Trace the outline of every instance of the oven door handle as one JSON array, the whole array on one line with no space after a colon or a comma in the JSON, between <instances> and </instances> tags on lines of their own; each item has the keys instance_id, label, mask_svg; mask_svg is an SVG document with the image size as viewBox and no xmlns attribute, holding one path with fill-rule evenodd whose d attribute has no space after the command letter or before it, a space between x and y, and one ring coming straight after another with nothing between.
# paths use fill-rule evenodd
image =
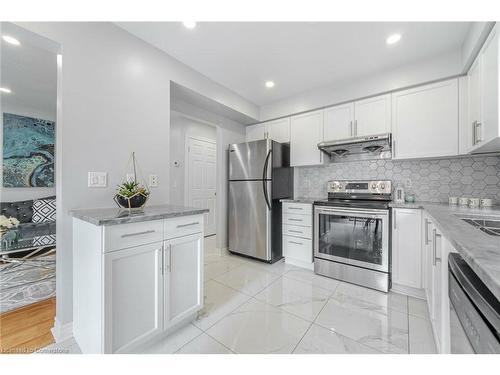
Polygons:
<instances>
[{"instance_id":1,"label":"oven door handle","mask_svg":"<svg viewBox=\"0 0 500 375\"><path fill-rule=\"evenodd\" d=\"M388 216L388 211L382 210L362 210L340 209L331 209L319 208L315 207L315 212L319 214L338 215L346 216L350 214L353 215L363 215L369 217L373 217Z\"/></svg>"}]
</instances>

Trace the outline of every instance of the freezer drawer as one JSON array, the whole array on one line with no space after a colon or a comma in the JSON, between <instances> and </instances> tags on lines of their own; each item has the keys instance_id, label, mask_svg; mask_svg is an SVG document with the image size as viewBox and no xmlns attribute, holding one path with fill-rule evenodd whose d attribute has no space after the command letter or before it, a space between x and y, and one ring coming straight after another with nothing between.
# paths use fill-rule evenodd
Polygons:
<instances>
[{"instance_id":1,"label":"freezer drawer","mask_svg":"<svg viewBox=\"0 0 500 375\"><path fill-rule=\"evenodd\" d=\"M229 186L229 215L228 219L229 223L229 251L268 261L271 261L271 213L266 203L264 192L264 187L271 191L271 181L230 181Z\"/></svg>"}]
</instances>

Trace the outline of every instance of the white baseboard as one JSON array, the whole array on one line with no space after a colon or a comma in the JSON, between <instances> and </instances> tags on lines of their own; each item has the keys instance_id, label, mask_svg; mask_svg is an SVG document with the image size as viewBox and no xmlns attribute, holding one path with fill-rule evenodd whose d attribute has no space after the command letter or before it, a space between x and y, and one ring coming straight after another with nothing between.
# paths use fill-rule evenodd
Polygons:
<instances>
[{"instance_id":1,"label":"white baseboard","mask_svg":"<svg viewBox=\"0 0 500 375\"><path fill-rule=\"evenodd\" d=\"M302 268L308 269L310 270L314 270L314 263L296 259L288 257L285 257L285 263Z\"/></svg>"},{"instance_id":2,"label":"white baseboard","mask_svg":"<svg viewBox=\"0 0 500 375\"><path fill-rule=\"evenodd\" d=\"M63 324L59 321L56 316L54 320L54 326L51 330L53 336L56 343L58 343L69 339L73 337L73 331L72 322L70 322Z\"/></svg>"},{"instance_id":3,"label":"white baseboard","mask_svg":"<svg viewBox=\"0 0 500 375\"><path fill-rule=\"evenodd\" d=\"M393 283L392 286L391 291L395 292L396 293L405 295L413 297L420 299L426 300L426 297L424 289L418 289L411 287L405 286L398 284Z\"/></svg>"}]
</instances>

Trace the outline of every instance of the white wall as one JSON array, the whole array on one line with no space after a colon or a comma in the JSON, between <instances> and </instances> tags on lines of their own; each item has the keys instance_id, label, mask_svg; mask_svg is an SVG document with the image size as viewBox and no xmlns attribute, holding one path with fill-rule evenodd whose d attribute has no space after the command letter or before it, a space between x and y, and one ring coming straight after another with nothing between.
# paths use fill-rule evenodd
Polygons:
<instances>
[{"instance_id":1,"label":"white wall","mask_svg":"<svg viewBox=\"0 0 500 375\"><path fill-rule=\"evenodd\" d=\"M453 76L461 73L461 53L459 49L445 54L433 59L418 62L385 72L331 85L313 90L273 103L261 107L260 120L262 121L323 107L399 89Z\"/></svg>"},{"instance_id":2,"label":"white wall","mask_svg":"<svg viewBox=\"0 0 500 375\"><path fill-rule=\"evenodd\" d=\"M220 249L225 249L228 245L227 221L228 173L228 149L230 144L245 142L245 126L237 122L209 111L200 108L184 101L172 97L171 109L185 114L217 125L216 129L217 135L216 141L217 145L217 174L216 178L217 182L217 206L216 210L217 230L216 246Z\"/></svg>"},{"instance_id":3,"label":"white wall","mask_svg":"<svg viewBox=\"0 0 500 375\"><path fill-rule=\"evenodd\" d=\"M58 252L57 291L57 324L66 324L72 321L72 221L67 211L75 208L110 207L116 186L122 178L122 174L131 151L135 151L144 175L154 173L159 176L160 186L152 191L150 204L169 202L169 193L170 81L174 81L223 104L257 118L258 108L232 92L110 23L22 22L16 24L61 44L62 51L61 94L62 104L59 122L62 140L62 150L59 155L61 180L57 182L58 205ZM92 189L87 188L87 175L88 171L104 171L108 173L108 188Z\"/></svg>"},{"instance_id":4,"label":"white wall","mask_svg":"<svg viewBox=\"0 0 500 375\"><path fill-rule=\"evenodd\" d=\"M45 120L56 121L56 99L54 96L54 108L36 108L18 104L14 98L4 99L1 104L1 113L11 113L19 115L45 119ZM17 201L35 199L55 195L56 191L55 186L51 188L32 187L24 188L2 188L1 201L7 202L12 201ZM0 165L3 165L3 152L0 152ZM0 145L3 141L3 131L0 131ZM0 185L4 185L0 181Z\"/></svg>"},{"instance_id":5,"label":"white wall","mask_svg":"<svg viewBox=\"0 0 500 375\"><path fill-rule=\"evenodd\" d=\"M216 141L217 137L216 127L205 124L183 116L175 112L171 112L170 133L170 175L171 181L170 200L179 204L186 204L185 197L185 175L186 167L185 162L186 142L186 138L190 136L197 136ZM178 166L173 165L177 160Z\"/></svg>"}]
</instances>

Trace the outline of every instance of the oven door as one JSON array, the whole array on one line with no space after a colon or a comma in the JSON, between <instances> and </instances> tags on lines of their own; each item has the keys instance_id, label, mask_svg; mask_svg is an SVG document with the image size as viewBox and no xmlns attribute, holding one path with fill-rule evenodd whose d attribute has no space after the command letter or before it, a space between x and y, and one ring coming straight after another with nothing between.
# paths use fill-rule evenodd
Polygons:
<instances>
[{"instance_id":1,"label":"oven door","mask_svg":"<svg viewBox=\"0 0 500 375\"><path fill-rule=\"evenodd\" d=\"M315 232L314 241L314 257L339 262L389 273L389 210L340 208L315 206L314 223Z\"/></svg>"}]
</instances>

